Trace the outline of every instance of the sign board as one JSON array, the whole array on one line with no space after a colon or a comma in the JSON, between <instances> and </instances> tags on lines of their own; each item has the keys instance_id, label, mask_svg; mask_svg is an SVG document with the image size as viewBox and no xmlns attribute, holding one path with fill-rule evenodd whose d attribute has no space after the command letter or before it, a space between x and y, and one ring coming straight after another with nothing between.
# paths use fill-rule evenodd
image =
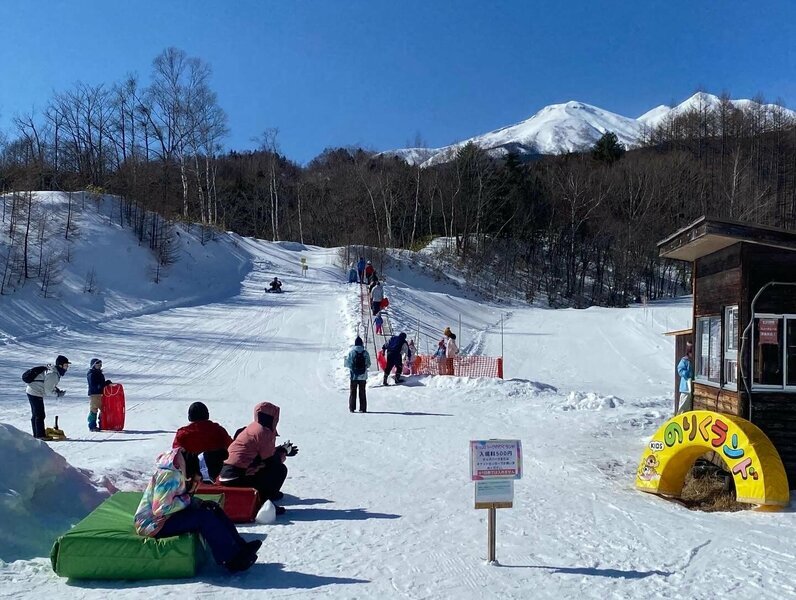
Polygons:
<instances>
[{"instance_id":1,"label":"sign board","mask_svg":"<svg viewBox=\"0 0 796 600\"><path fill-rule=\"evenodd\" d=\"M514 479L489 479L487 480L480 480L475 482L475 509L501 508L513 508L514 486Z\"/></svg>"},{"instance_id":2,"label":"sign board","mask_svg":"<svg viewBox=\"0 0 796 600\"><path fill-rule=\"evenodd\" d=\"M778 329L779 319L760 319L758 324L759 326L759 344L761 345L765 344L778 345Z\"/></svg>"},{"instance_id":3,"label":"sign board","mask_svg":"<svg viewBox=\"0 0 796 600\"><path fill-rule=\"evenodd\" d=\"M520 440L470 440L470 463L471 479L475 481L487 479L522 479L522 453Z\"/></svg>"}]
</instances>

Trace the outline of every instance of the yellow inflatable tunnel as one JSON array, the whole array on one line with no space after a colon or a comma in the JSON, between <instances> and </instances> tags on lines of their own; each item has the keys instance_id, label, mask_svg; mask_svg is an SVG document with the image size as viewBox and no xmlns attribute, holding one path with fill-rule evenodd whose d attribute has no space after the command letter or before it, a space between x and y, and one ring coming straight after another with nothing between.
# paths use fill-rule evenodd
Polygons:
<instances>
[{"instance_id":1,"label":"yellow inflatable tunnel","mask_svg":"<svg viewBox=\"0 0 796 600\"><path fill-rule=\"evenodd\" d=\"M675 416L663 424L652 438L638 468L636 478L636 488L643 491L673 497L680 497L686 475L697 458L711 451L716 452L723 460L734 479L737 501L764 506L787 506L789 502L789 486L783 464L777 451L765 434L751 422L736 416L707 411L692 411Z\"/></svg>"}]
</instances>

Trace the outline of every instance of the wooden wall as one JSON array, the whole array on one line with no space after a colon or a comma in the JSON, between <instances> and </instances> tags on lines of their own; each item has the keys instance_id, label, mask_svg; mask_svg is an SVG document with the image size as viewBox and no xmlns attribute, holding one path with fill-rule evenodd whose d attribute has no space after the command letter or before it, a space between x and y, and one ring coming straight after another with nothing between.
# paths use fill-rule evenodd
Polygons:
<instances>
[{"instance_id":1,"label":"wooden wall","mask_svg":"<svg viewBox=\"0 0 796 600\"><path fill-rule=\"evenodd\" d=\"M731 390L727 390L712 386L696 383L694 385L694 400L693 405L695 410L708 410L732 415L743 416L743 405L740 400L738 392Z\"/></svg>"}]
</instances>

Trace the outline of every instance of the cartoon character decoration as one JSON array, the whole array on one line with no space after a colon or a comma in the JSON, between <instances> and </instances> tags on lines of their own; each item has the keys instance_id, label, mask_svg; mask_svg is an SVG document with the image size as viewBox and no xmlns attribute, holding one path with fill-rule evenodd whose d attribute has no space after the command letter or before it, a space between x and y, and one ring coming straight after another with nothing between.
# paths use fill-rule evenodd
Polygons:
<instances>
[{"instance_id":1,"label":"cartoon character decoration","mask_svg":"<svg viewBox=\"0 0 796 600\"><path fill-rule=\"evenodd\" d=\"M645 481L651 481L655 479L659 479L660 475L657 471L659 465L659 461L654 455L650 454L645 458L643 465L638 474L639 478Z\"/></svg>"}]
</instances>

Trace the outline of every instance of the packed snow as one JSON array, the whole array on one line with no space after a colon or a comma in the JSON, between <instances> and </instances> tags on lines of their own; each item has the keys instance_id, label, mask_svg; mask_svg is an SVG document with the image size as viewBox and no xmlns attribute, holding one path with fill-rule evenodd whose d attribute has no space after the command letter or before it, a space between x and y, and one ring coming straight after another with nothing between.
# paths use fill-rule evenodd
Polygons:
<instances>
[{"instance_id":1,"label":"packed snow","mask_svg":"<svg viewBox=\"0 0 796 600\"><path fill-rule=\"evenodd\" d=\"M673 341L662 333L689 326L690 302L685 300L620 309L554 310L525 305L484 303L458 286L401 264L400 255L385 273L393 328L421 332L420 349L451 325L465 351L505 357L505 380L413 376L402 386L375 387L381 374L370 373L367 414L347 412L348 380L342 361L359 328L360 286L346 284L338 250L254 240L228 234L202 244L195 231L180 229L181 258L158 285L151 281L152 260L129 231L112 224L113 198L78 210L81 236L70 241L73 251L56 298L41 298L32 284L0 300L0 416L1 488L0 531L23 543L0 539L0 588L4 597L106 597L219 596L286 598L711 598L723 596L780 598L796 594L794 512L701 513L633 489L634 474L648 438L670 414L674 380ZM68 581L53 574L46 554L58 528L65 531L110 491L143 489L159 452L168 448L192 401L205 402L213 419L232 431L250 421L253 404L265 400L281 405L280 434L300 446L284 486L286 514L271 524L242 525L243 536L265 539L255 566L232 577L210 566L195 579L135 582ZM497 511L497 565L486 564L486 512L473 509L473 485L468 476L468 441L491 438L522 439L525 477L516 482L514 508ZM28 438L30 413L20 373L61 353L73 363L60 385L69 393L60 400L46 399L49 426L55 414L70 440L46 444ZM106 375L127 388L127 419L125 432L88 432L85 371L94 356L102 358ZM264 294L265 283L275 275L284 281L285 294ZM95 293L82 293L85 272L93 267L98 275ZM64 206L64 194L41 194L57 211ZM302 278L300 258L310 266Z\"/></svg>"}]
</instances>

